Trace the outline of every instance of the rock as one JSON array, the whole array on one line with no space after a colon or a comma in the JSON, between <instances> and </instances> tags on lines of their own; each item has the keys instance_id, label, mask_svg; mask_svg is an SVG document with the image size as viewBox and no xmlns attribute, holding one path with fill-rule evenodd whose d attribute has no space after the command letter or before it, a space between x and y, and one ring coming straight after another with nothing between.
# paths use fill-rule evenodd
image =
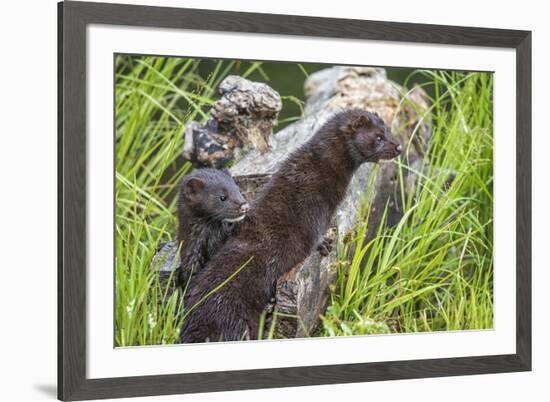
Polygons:
<instances>
[{"instance_id":1,"label":"rock","mask_svg":"<svg viewBox=\"0 0 550 402\"><path fill-rule=\"evenodd\" d=\"M261 148L252 149L230 168L246 199L252 199L262 185L266 183L284 159L294 150L309 139L326 120L336 112L345 108L359 107L379 114L400 140L405 151L401 159L405 165L419 167L431 134L431 124L426 94L419 88L408 91L387 79L385 71L380 68L339 66L326 69L311 75L305 82L306 105L304 115L300 120L282 130L271 138L271 148L266 152ZM398 223L402 215L400 188L397 177L398 167L395 160L378 164L364 164L355 174L350 184L347 195L337 211L334 222L327 235L336 238L332 252L324 258L316 251L277 282L275 313L267 320L267 331L274 320L275 337L288 338L307 336L313 333L319 325L321 315L326 308L331 286L335 284L338 266L336 249L355 228L361 202L370 201L374 212L369 219L368 238L372 238L377 231L386 204L388 204L388 221L390 225ZM416 177L405 172L407 187L413 188Z\"/></svg>"},{"instance_id":2,"label":"rock","mask_svg":"<svg viewBox=\"0 0 550 402\"><path fill-rule=\"evenodd\" d=\"M279 94L266 84L253 82L238 76L228 76L221 83L219 89L221 97L213 106L210 111L211 117L203 124L194 121L187 124L185 131L184 157L199 166L206 166L220 168L230 162L243 150L256 149L261 153L266 152L269 148L273 128L276 124L278 115L282 107L282 102Z\"/></svg>"}]
</instances>

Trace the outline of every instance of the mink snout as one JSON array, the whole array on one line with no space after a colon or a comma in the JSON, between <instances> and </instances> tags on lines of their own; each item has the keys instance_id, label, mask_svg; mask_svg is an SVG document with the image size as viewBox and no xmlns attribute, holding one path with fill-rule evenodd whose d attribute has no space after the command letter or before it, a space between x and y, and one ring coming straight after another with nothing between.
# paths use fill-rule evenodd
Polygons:
<instances>
[{"instance_id":1,"label":"mink snout","mask_svg":"<svg viewBox=\"0 0 550 402\"><path fill-rule=\"evenodd\" d=\"M242 213L246 213L250 210L250 206L249 204L245 202L245 203L240 206L239 211Z\"/></svg>"}]
</instances>

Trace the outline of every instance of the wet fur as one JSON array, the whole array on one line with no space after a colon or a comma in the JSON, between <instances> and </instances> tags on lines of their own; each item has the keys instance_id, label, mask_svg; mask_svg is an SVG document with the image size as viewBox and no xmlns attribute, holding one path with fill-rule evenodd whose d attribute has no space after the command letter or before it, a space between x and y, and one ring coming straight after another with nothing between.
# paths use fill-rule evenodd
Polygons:
<instances>
[{"instance_id":1,"label":"wet fur","mask_svg":"<svg viewBox=\"0 0 550 402\"><path fill-rule=\"evenodd\" d=\"M178 239L181 243L181 265L177 280L179 285L186 289L194 277L206 264L236 228L237 223L231 223L224 221L242 215L240 208L246 202L241 194L238 186L228 171L212 169L198 169L183 178L180 185L178 203ZM223 194L227 199L224 203L218 199Z\"/></svg>"},{"instance_id":2,"label":"wet fur","mask_svg":"<svg viewBox=\"0 0 550 402\"><path fill-rule=\"evenodd\" d=\"M338 113L322 126L314 136L285 160L278 171L264 187L252 205L249 217L235 236L230 237L203 270L197 274L195 285L190 291L186 299L186 308L190 307L201 301L187 316L180 335L181 342L230 341L256 338L258 331L258 321L273 292L277 279L301 262L323 242L323 237L338 206L344 197L353 174L362 163L397 156L401 148L378 116L358 109ZM241 267L252 256L251 262L219 290L204 300L204 296ZM383 142L376 138L383 135Z\"/></svg>"}]
</instances>

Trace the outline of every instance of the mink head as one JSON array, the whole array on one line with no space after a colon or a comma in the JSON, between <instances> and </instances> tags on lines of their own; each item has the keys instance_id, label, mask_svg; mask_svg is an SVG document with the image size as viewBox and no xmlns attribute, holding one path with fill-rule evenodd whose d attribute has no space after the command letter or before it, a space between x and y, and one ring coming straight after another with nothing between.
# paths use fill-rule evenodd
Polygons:
<instances>
[{"instance_id":1,"label":"mink head","mask_svg":"<svg viewBox=\"0 0 550 402\"><path fill-rule=\"evenodd\" d=\"M183 178L180 190L179 204L180 208L189 210L194 217L210 221L238 222L244 218L249 209L249 205L242 195L238 186L227 170L205 169L198 169Z\"/></svg>"},{"instance_id":2,"label":"mink head","mask_svg":"<svg viewBox=\"0 0 550 402\"><path fill-rule=\"evenodd\" d=\"M402 148L398 141L394 138L390 130L385 124L381 118L376 114L359 109L352 109L354 110L343 112L345 115L342 131L350 137L348 143L350 154L357 165L366 162L377 162L383 159L391 159L398 156L401 152Z\"/></svg>"}]
</instances>

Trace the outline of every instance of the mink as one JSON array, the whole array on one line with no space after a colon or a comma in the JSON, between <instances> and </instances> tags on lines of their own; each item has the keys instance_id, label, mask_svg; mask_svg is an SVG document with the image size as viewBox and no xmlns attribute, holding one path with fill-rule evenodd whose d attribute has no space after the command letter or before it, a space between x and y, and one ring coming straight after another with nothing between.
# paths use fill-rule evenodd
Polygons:
<instances>
[{"instance_id":1,"label":"mink","mask_svg":"<svg viewBox=\"0 0 550 402\"><path fill-rule=\"evenodd\" d=\"M198 169L183 177L179 188L178 209L178 239L181 243L181 266L178 274L177 283L184 289L189 287L190 282L236 229L236 225L244 219L249 209L249 205L242 195L238 186L230 174L228 170L204 169Z\"/></svg>"},{"instance_id":2,"label":"mink","mask_svg":"<svg viewBox=\"0 0 550 402\"><path fill-rule=\"evenodd\" d=\"M260 317L271 296L277 279L302 262L316 248L323 249L325 233L338 206L344 197L353 174L361 164L397 157L403 149L379 116L361 109L351 109L336 113L304 144L287 158L251 204L249 217L241 226L239 232L228 239L216 254L197 275L195 285L187 295L185 303L184 321L180 334L180 342L231 341L257 338Z\"/></svg>"}]
</instances>

